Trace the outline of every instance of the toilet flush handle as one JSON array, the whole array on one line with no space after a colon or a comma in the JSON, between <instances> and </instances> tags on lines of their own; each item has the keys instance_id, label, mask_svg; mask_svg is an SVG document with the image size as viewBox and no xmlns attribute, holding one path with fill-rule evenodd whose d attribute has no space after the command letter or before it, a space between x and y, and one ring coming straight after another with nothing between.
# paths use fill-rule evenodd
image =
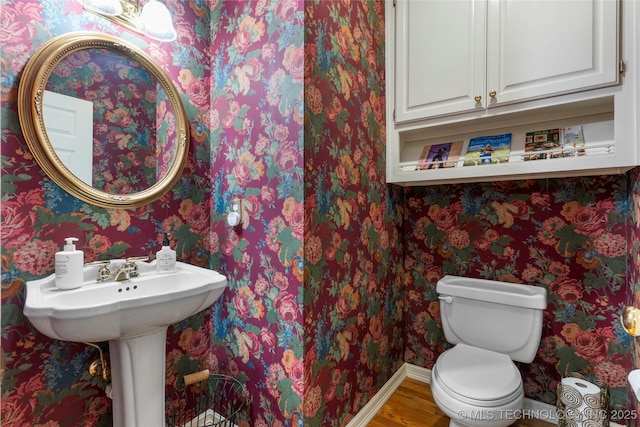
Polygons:
<instances>
[{"instance_id":1,"label":"toilet flush handle","mask_svg":"<svg viewBox=\"0 0 640 427\"><path fill-rule=\"evenodd\" d=\"M438 299L445 302L450 304L451 303L453 302L453 297L448 295L443 295L445 296L439 296Z\"/></svg>"}]
</instances>

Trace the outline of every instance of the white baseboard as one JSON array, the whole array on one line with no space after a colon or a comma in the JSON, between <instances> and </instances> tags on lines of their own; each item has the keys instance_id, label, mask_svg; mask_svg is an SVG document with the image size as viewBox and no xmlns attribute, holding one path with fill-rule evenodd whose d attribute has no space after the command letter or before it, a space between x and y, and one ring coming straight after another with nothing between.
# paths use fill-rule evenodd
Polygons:
<instances>
[{"instance_id":1,"label":"white baseboard","mask_svg":"<svg viewBox=\"0 0 640 427\"><path fill-rule=\"evenodd\" d=\"M346 427L363 427L367 425L388 399L399 386L404 379L408 377L406 370L407 370L407 363L404 363L372 398L354 417L347 425Z\"/></svg>"},{"instance_id":2,"label":"white baseboard","mask_svg":"<svg viewBox=\"0 0 640 427\"><path fill-rule=\"evenodd\" d=\"M431 380L431 370L426 368L421 367L413 364L406 363L402 366L404 366L407 373L406 377L429 384Z\"/></svg>"},{"instance_id":3,"label":"white baseboard","mask_svg":"<svg viewBox=\"0 0 640 427\"><path fill-rule=\"evenodd\" d=\"M374 396L355 416L345 427L363 427L367 425L388 399L400 385L404 379L409 378L429 384L431 379L431 370L407 363L404 363ZM527 398L525 397L523 407L522 416L528 418L536 418L552 424L557 424L556 410L555 406ZM610 427L626 427L616 423L610 423Z\"/></svg>"},{"instance_id":4,"label":"white baseboard","mask_svg":"<svg viewBox=\"0 0 640 427\"><path fill-rule=\"evenodd\" d=\"M557 425L558 421L556 414L556 407L552 405L527 398L524 398L522 414L522 418L533 418L541 420L552 424Z\"/></svg>"}]
</instances>

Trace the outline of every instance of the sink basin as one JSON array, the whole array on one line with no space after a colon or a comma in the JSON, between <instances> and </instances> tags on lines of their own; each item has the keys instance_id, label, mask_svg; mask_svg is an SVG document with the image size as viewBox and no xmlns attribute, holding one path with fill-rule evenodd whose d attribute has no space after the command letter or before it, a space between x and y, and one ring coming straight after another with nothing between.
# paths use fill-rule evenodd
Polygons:
<instances>
[{"instance_id":1,"label":"sink basin","mask_svg":"<svg viewBox=\"0 0 640 427\"><path fill-rule=\"evenodd\" d=\"M81 287L73 290L61 290L56 287L54 274L42 279L27 282L27 291L24 314L39 331L48 337L60 340L82 342L90 341L97 342L129 338L144 335L183 320L209 307L219 298L226 286L226 277L215 271L179 262L174 273L157 274L154 261L149 263L137 262L139 276L125 281L96 283L97 267L85 267L85 281ZM117 270L117 260L112 264L111 271Z\"/></svg>"},{"instance_id":2,"label":"sink basin","mask_svg":"<svg viewBox=\"0 0 640 427\"><path fill-rule=\"evenodd\" d=\"M83 286L70 290L61 290L56 287L54 274L40 280L28 281L24 313L38 331L51 338L68 341L85 342L109 341L111 365L113 427L148 426L165 426L165 384L166 334L168 326L185 319L211 306L221 295L227 284L227 278L215 271L180 262L176 263L176 272L157 274L155 261L149 263L137 262L139 276L123 281L97 282L98 266L85 267ZM124 260L111 261L110 269L113 273Z\"/></svg>"}]
</instances>

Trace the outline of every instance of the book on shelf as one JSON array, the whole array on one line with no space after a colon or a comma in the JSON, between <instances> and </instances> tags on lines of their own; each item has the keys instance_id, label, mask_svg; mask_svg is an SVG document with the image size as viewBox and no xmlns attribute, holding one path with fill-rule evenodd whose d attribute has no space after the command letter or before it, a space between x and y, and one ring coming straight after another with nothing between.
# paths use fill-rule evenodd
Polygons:
<instances>
[{"instance_id":1,"label":"book on shelf","mask_svg":"<svg viewBox=\"0 0 640 427\"><path fill-rule=\"evenodd\" d=\"M471 138L464 158L464 166L508 162L511 148L511 133L486 136Z\"/></svg>"},{"instance_id":2,"label":"book on shelf","mask_svg":"<svg viewBox=\"0 0 640 427\"><path fill-rule=\"evenodd\" d=\"M425 170L434 169L455 167L460 157L463 141L454 141L452 142L427 144L423 148L416 170Z\"/></svg>"},{"instance_id":3,"label":"book on shelf","mask_svg":"<svg viewBox=\"0 0 640 427\"><path fill-rule=\"evenodd\" d=\"M529 132L525 136L525 153L524 160L534 160L572 156L584 154L584 135L582 125Z\"/></svg>"}]
</instances>

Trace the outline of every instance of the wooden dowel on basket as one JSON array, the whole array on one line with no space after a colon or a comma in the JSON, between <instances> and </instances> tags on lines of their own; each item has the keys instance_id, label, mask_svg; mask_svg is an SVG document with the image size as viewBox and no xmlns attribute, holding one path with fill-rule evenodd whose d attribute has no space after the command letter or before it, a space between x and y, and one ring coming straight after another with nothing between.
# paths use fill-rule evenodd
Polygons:
<instances>
[{"instance_id":1,"label":"wooden dowel on basket","mask_svg":"<svg viewBox=\"0 0 640 427\"><path fill-rule=\"evenodd\" d=\"M184 375L183 380L184 378L184 385L185 387L193 384L199 382L204 381L209 379L210 375L210 373L208 369L204 369L206 370L199 371L191 374Z\"/></svg>"}]
</instances>

